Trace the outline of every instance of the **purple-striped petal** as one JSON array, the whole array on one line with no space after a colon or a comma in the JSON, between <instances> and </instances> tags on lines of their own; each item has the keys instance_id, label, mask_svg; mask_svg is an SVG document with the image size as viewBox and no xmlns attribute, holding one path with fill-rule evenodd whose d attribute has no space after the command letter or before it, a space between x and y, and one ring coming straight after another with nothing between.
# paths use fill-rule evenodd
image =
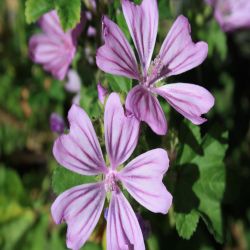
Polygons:
<instances>
[{"instance_id":1,"label":"purple-striped petal","mask_svg":"<svg viewBox=\"0 0 250 250\"><path fill-rule=\"evenodd\" d=\"M136 216L129 203L120 190L116 192L112 192L112 196L108 212L107 229L107 250L128 250L133 249L138 250L144 250L145 248L142 232Z\"/></svg>"},{"instance_id":2,"label":"purple-striped petal","mask_svg":"<svg viewBox=\"0 0 250 250\"><path fill-rule=\"evenodd\" d=\"M43 15L39 20L39 24L42 30L47 34L53 36L58 36L58 38L59 38L65 35L65 34L61 26L59 18L55 10L53 10Z\"/></svg>"},{"instance_id":3,"label":"purple-striped petal","mask_svg":"<svg viewBox=\"0 0 250 250\"><path fill-rule=\"evenodd\" d=\"M179 16L171 28L167 36L164 41L159 54L157 58L156 63L157 72L156 77L154 81L173 75L177 75L187 71L199 65L204 61L207 56L208 48L207 43L203 42L194 43L190 35L191 30L190 25L187 18L183 16Z\"/></svg>"},{"instance_id":4,"label":"purple-striped petal","mask_svg":"<svg viewBox=\"0 0 250 250\"><path fill-rule=\"evenodd\" d=\"M68 114L68 118L70 125L70 129L69 134L60 136L55 142L53 148L53 153L55 157L59 164L70 170L83 175L94 175L107 172L101 149L95 132L92 124L87 114L79 106L73 105L72 106Z\"/></svg>"},{"instance_id":5,"label":"purple-striped petal","mask_svg":"<svg viewBox=\"0 0 250 250\"><path fill-rule=\"evenodd\" d=\"M155 0L143 0L140 5L136 5L129 0L122 0L122 6L124 15L133 40L138 52L144 76L146 76L148 68L149 67L154 48L157 34L158 24L158 18L159 20L157 1Z\"/></svg>"},{"instance_id":6,"label":"purple-striped petal","mask_svg":"<svg viewBox=\"0 0 250 250\"><path fill-rule=\"evenodd\" d=\"M109 156L111 167L114 169L124 162L130 157L134 150L137 144L139 132L139 122L137 119L130 115L125 114L124 110L121 103L119 95L113 92L109 97L106 103L104 116L105 136L105 140L107 152Z\"/></svg>"},{"instance_id":7,"label":"purple-striped petal","mask_svg":"<svg viewBox=\"0 0 250 250\"><path fill-rule=\"evenodd\" d=\"M207 120L200 115L207 113L213 106L215 101L211 93L204 88L200 86L192 84L182 83L178 83L174 84L168 84L154 90L157 94L161 95L165 100L181 114L188 119L193 123L198 125L203 123Z\"/></svg>"},{"instance_id":8,"label":"purple-striped petal","mask_svg":"<svg viewBox=\"0 0 250 250\"><path fill-rule=\"evenodd\" d=\"M84 244L89 237L93 231L100 217L104 204L106 194L103 183L96 183L92 184L86 184L74 187L62 193L54 202L51 208L52 217L57 224L61 223L64 221L68 224L67 232L67 247L71 249L80 249Z\"/></svg>"},{"instance_id":9,"label":"purple-striped petal","mask_svg":"<svg viewBox=\"0 0 250 250\"><path fill-rule=\"evenodd\" d=\"M166 214L168 211L172 203L172 196L167 190L162 182L163 177L167 170L169 166L169 162L168 155L166 151L162 149L154 149L143 154L139 156L133 160L124 168L119 173L119 178L122 182L125 187L133 197L135 199L142 205L151 211L157 213L161 213Z\"/></svg>"},{"instance_id":10,"label":"purple-striped petal","mask_svg":"<svg viewBox=\"0 0 250 250\"><path fill-rule=\"evenodd\" d=\"M114 74L115 75L119 75L135 79L139 79L138 69L135 56L127 40L122 32L118 26L112 21L108 17L104 16L103 19L103 34L105 45L99 48L97 52L96 59L97 66L102 70L108 73Z\"/></svg>"},{"instance_id":11,"label":"purple-striped petal","mask_svg":"<svg viewBox=\"0 0 250 250\"><path fill-rule=\"evenodd\" d=\"M143 86L139 85L137 85L129 92L126 101L126 109L133 113L137 119L138 119L147 123L156 134L162 135L166 134L167 130L167 124L164 113L157 99L148 89Z\"/></svg>"},{"instance_id":12,"label":"purple-striped petal","mask_svg":"<svg viewBox=\"0 0 250 250\"><path fill-rule=\"evenodd\" d=\"M42 64L44 69L52 74L56 78L60 80L64 79L68 71L70 65L75 55L76 49L76 42L77 34L79 35L80 28L78 27L83 26L83 19L81 22L74 30L69 30L68 32L64 33L63 29L61 28L59 19L55 11L51 11L40 18L39 23L44 33L32 36L29 43L29 53L32 60L36 63Z\"/></svg>"},{"instance_id":13,"label":"purple-striped petal","mask_svg":"<svg viewBox=\"0 0 250 250\"><path fill-rule=\"evenodd\" d=\"M52 74L56 78L60 80L64 79L75 54L76 49L72 42L71 37L64 36L64 40L59 40L54 37L50 37L45 34L38 34L40 35L35 35L30 39L29 46L29 52L32 60L36 63L42 64L44 69Z\"/></svg>"}]
</instances>

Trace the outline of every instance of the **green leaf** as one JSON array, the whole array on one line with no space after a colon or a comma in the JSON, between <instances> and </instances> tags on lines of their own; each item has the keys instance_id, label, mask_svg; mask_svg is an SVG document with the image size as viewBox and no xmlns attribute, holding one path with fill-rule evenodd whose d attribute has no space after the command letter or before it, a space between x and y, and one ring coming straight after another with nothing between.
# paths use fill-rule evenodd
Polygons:
<instances>
[{"instance_id":1,"label":"green leaf","mask_svg":"<svg viewBox=\"0 0 250 250\"><path fill-rule=\"evenodd\" d=\"M46 13L54 8L54 2L51 0L27 0L26 3L25 8L25 12L26 20L29 24L30 23L37 21L39 17Z\"/></svg>"},{"instance_id":2,"label":"green leaf","mask_svg":"<svg viewBox=\"0 0 250 250\"><path fill-rule=\"evenodd\" d=\"M35 215L31 209L24 209L20 215L18 217L3 224L0 224L0 237L1 235L0 248L3 249L19 249L14 247L16 246L16 245L25 233L32 225L33 224L35 219Z\"/></svg>"},{"instance_id":3,"label":"green leaf","mask_svg":"<svg viewBox=\"0 0 250 250\"><path fill-rule=\"evenodd\" d=\"M57 167L54 171L52 179L52 187L55 193L58 194L59 194L68 189L75 186L83 184L88 183L96 182L95 176L84 176L73 172L68 170L63 167Z\"/></svg>"},{"instance_id":4,"label":"green leaf","mask_svg":"<svg viewBox=\"0 0 250 250\"><path fill-rule=\"evenodd\" d=\"M175 213L176 227L177 230L179 235L183 238L187 240L191 238L197 227L199 220L199 214L197 211L193 210L191 212L187 214L183 213Z\"/></svg>"},{"instance_id":5,"label":"green leaf","mask_svg":"<svg viewBox=\"0 0 250 250\"><path fill-rule=\"evenodd\" d=\"M15 200L20 200L23 198L24 192L24 188L20 178L18 174L14 171L10 169L4 168L4 167L0 165L0 195L6 196L8 199Z\"/></svg>"},{"instance_id":6,"label":"green leaf","mask_svg":"<svg viewBox=\"0 0 250 250\"><path fill-rule=\"evenodd\" d=\"M48 242L47 237L49 225L49 219L48 214L42 214L39 218L38 220L32 228L27 234L26 232L26 237L24 241L23 242L24 248L22 249L39 250L47 249Z\"/></svg>"},{"instance_id":7,"label":"green leaf","mask_svg":"<svg viewBox=\"0 0 250 250\"><path fill-rule=\"evenodd\" d=\"M61 23L62 26L65 31L69 29L75 28L76 25L80 22L81 14L81 0L70 0L72 1L64 0L54 0L55 2L55 7L59 16Z\"/></svg>"},{"instance_id":8,"label":"green leaf","mask_svg":"<svg viewBox=\"0 0 250 250\"><path fill-rule=\"evenodd\" d=\"M225 60L227 55L228 50L227 43L227 38L225 32L223 32L218 24L215 20L210 21L205 29L203 25L202 28L198 33L198 37L202 40L203 40L207 41L209 49L208 53L209 57L213 56L216 51L219 56L220 56L221 60Z\"/></svg>"},{"instance_id":9,"label":"green leaf","mask_svg":"<svg viewBox=\"0 0 250 250\"><path fill-rule=\"evenodd\" d=\"M91 242L88 242L84 245L83 250L101 250L102 249L101 246L95 243Z\"/></svg>"},{"instance_id":10,"label":"green leaf","mask_svg":"<svg viewBox=\"0 0 250 250\"><path fill-rule=\"evenodd\" d=\"M147 240L147 242L148 250L158 250L160 249L157 237L155 235L151 235Z\"/></svg>"},{"instance_id":11,"label":"green leaf","mask_svg":"<svg viewBox=\"0 0 250 250\"><path fill-rule=\"evenodd\" d=\"M49 249L64 250L66 249L65 242L61 240L60 236L59 232L60 233L58 229L56 227L52 232L51 234L50 245L51 248Z\"/></svg>"},{"instance_id":12,"label":"green leaf","mask_svg":"<svg viewBox=\"0 0 250 250\"><path fill-rule=\"evenodd\" d=\"M123 14L124 13L119 10L117 10L116 14L116 18L118 26L119 26L128 40L129 42L131 38L130 34L125 18Z\"/></svg>"},{"instance_id":13,"label":"green leaf","mask_svg":"<svg viewBox=\"0 0 250 250\"><path fill-rule=\"evenodd\" d=\"M108 81L108 83L113 91L118 92L123 92L128 93L129 91L132 87L132 81L131 79L119 76L115 76L110 74L106 74L106 77Z\"/></svg>"},{"instance_id":14,"label":"green leaf","mask_svg":"<svg viewBox=\"0 0 250 250\"><path fill-rule=\"evenodd\" d=\"M218 242L222 242L223 238L223 233L221 207L221 203L225 189L225 183L226 179L224 162L223 161L227 145L221 143L217 140L214 139L211 135L207 134L204 138L202 145L204 149L204 156L198 156L193 159L193 163L199 164L200 176L199 180L194 185L193 189L197 196L200 200L199 211L201 212L202 218L208 226L209 231L213 234L215 238ZM226 139L227 133L225 133L221 136Z\"/></svg>"},{"instance_id":15,"label":"green leaf","mask_svg":"<svg viewBox=\"0 0 250 250\"><path fill-rule=\"evenodd\" d=\"M227 133L223 133L217 128L215 128L201 138L198 127L190 124L188 126L184 123L180 130L180 141L183 146L178 160L178 164L176 167L178 176L175 191L175 199L176 225L179 235L184 238L191 237L192 233L195 231L196 225L195 223L191 224L189 232L184 232L181 230L180 224L187 225L194 212L198 213L206 224L210 232L214 235L215 239L219 242L223 242L223 235L221 205L225 188L225 167L223 161L227 147ZM178 216L178 213L182 213L182 217Z\"/></svg>"}]
</instances>

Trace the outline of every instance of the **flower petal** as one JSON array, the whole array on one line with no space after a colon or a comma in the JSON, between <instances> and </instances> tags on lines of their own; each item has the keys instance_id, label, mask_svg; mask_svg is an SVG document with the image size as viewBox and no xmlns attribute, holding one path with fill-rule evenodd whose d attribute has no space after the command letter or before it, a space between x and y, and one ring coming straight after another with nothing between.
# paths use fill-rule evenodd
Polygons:
<instances>
[{"instance_id":1,"label":"flower petal","mask_svg":"<svg viewBox=\"0 0 250 250\"><path fill-rule=\"evenodd\" d=\"M68 79L68 80L65 85L66 86L64 86L67 91L73 93L79 93L81 89L81 79L79 75L76 70L71 69L71 71L70 69L67 75Z\"/></svg>"},{"instance_id":2,"label":"flower petal","mask_svg":"<svg viewBox=\"0 0 250 250\"><path fill-rule=\"evenodd\" d=\"M190 25L187 18L183 16L179 16L173 25L164 41L159 54L158 59L158 65L155 67L160 67L158 73L157 80L173 75L180 74L189 70L199 65L204 61L207 56L208 50L208 45L204 42L194 43L190 35L191 30Z\"/></svg>"},{"instance_id":3,"label":"flower petal","mask_svg":"<svg viewBox=\"0 0 250 250\"><path fill-rule=\"evenodd\" d=\"M127 40L124 35L120 29L115 23L105 16L103 18L103 36L106 44L99 48L97 52L96 59L97 66L102 70L108 73L119 75L135 79L139 79L138 69L135 56Z\"/></svg>"},{"instance_id":4,"label":"flower petal","mask_svg":"<svg viewBox=\"0 0 250 250\"><path fill-rule=\"evenodd\" d=\"M139 132L139 121L133 116L126 115L123 108L118 94L112 93L109 97L106 104L105 109L104 117L105 135L105 140L107 152L109 156L111 167L114 169L128 159L134 150L137 144Z\"/></svg>"},{"instance_id":5,"label":"flower petal","mask_svg":"<svg viewBox=\"0 0 250 250\"><path fill-rule=\"evenodd\" d=\"M53 36L57 36L60 37L64 35L65 34L61 26L59 18L55 10L53 10L43 15L39 20L39 24L43 31L48 34Z\"/></svg>"},{"instance_id":6,"label":"flower petal","mask_svg":"<svg viewBox=\"0 0 250 250\"><path fill-rule=\"evenodd\" d=\"M40 35L35 35L30 39L29 46L29 50L30 56L33 61L37 63L42 64L45 70L50 72L54 77L60 80L64 79L75 54L76 49L72 42L72 38L64 36L64 40L60 39L60 40L55 37L50 37L44 34L38 34Z\"/></svg>"},{"instance_id":7,"label":"flower petal","mask_svg":"<svg viewBox=\"0 0 250 250\"><path fill-rule=\"evenodd\" d=\"M201 115L206 113L213 107L214 103L214 98L211 93L204 88L200 86L192 84L182 83L178 83L174 84L168 84L154 90L158 94L167 100L169 104L185 117L193 123L197 125L204 123L206 119L201 117Z\"/></svg>"},{"instance_id":8,"label":"flower petal","mask_svg":"<svg viewBox=\"0 0 250 250\"><path fill-rule=\"evenodd\" d=\"M142 232L135 214L131 207L129 203L120 190L116 192L112 192L112 196L108 212L107 229L107 250L128 250L133 249L144 250L145 248Z\"/></svg>"},{"instance_id":9,"label":"flower petal","mask_svg":"<svg viewBox=\"0 0 250 250\"><path fill-rule=\"evenodd\" d=\"M128 0L122 0L122 6L124 15L133 40L138 52L144 76L146 76L148 68L149 67L154 48L157 34L158 24L158 18L159 20L157 1L155 0L143 0L140 5L136 5L132 2Z\"/></svg>"},{"instance_id":10,"label":"flower petal","mask_svg":"<svg viewBox=\"0 0 250 250\"><path fill-rule=\"evenodd\" d=\"M143 154L139 156L133 160L124 168L119 173L119 178L122 182L125 187L133 197L135 199L142 205L151 211L157 213L161 213L166 214L168 211L172 203L172 196L167 190L162 182L163 176L167 170L169 166L169 162L168 155L166 151L162 149L154 149Z\"/></svg>"},{"instance_id":11,"label":"flower petal","mask_svg":"<svg viewBox=\"0 0 250 250\"><path fill-rule=\"evenodd\" d=\"M87 114L79 107L73 104L68 114L68 118L70 125L70 130L69 134L60 136L55 142L53 148L53 152L54 156L58 162L63 166L70 170L83 175L95 175L100 173L104 173L107 171L100 146L95 132L92 124Z\"/></svg>"},{"instance_id":12,"label":"flower petal","mask_svg":"<svg viewBox=\"0 0 250 250\"><path fill-rule=\"evenodd\" d=\"M96 183L92 184L86 184L74 187L64 192L56 199L51 208L52 216L56 224L58 224L65 220L68 226L67 233L67 247L73 249L80 249L89 237L94 229L98 221L104 205L105 197L105 191L103 183Z\"/></svg>"},{"instance_id":13,"label":"flower petal","mask_svg":"<svg viewBox=\"0 0 250 250\"><path fill-rule=\"evenodd\" d=\"M133 113L137 119L138 119L147 123L156 134L162 135L166 134L167 130L167 124L164 113L157 99L149 90L144 87L140 85L138 85L133 88L128 94L126 101L126 109Z\"/></svg>"}]
</instances>

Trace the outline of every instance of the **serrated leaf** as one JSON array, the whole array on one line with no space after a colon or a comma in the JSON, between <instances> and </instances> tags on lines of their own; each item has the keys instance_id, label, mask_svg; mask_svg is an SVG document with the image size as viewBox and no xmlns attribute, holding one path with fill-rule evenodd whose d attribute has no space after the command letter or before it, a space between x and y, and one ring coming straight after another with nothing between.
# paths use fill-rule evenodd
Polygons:
<instances>
[{"instance_id":1,"label":"serrated leaf","mask_svg":"<svg viewBox=\"0 0 250 250\"><path fill-rule=\"evenodd\" d=\"M132 87L132 80L125 77L110 75L112 74L106 74L106 78L108 81L108 83L111 88L114 92L123 92L128 93L129 91Z\"/></svg>"},{"instance_id":2,"label":"serrated leaf","mask_svg":"<svg viewBox=\"0 0 250 250\"><path fill-rule=\"evenodd\" d=\"M222 242L223 238L222 218L221 209L221 204L225 188L225 169L223 161L227 146L226 141L227 137L226 133L221 134L217 128L212 131L217 131L217 136L212 135L212 132L208 133L202 139L198 127L188 124L188 128L185 124L181 129L182 133L180 139L181 143L185 143L179 156L178 164L180 164L177 168L179 177L176 186L175 195L176 205L175 210L178 214L180 212L185 214L184 220L194 211L198 212L210 231L218 242ZM178 232L181 237L181 232ZM181 209L183 211L177 211Z\"/></svg>"},{"instance_id":3,"label":"serrated leaf","mask_svg":"<svg viewBox=\"0 0 250 250\"><path fill-rule=\"evenodd\" d=\"M191 212L187 214L183 213L175 213L176 227L177 230L179 235L183 238L187 240L191 238L197 227L199 220L199 213L194 210L191 211Z\"/></svg>"},{"instance_id":4,"label":"serrated leaf","mask_svg":"<svg viewBox=\"0 0 250 250\"><path fill-rule=\"evenodd\" d=\"M54 2L50 0L27 0L25 6L25 12L26 20L29 24L30 23L37 21L40 16L41 18L41 16L54 8Z\"/></svg>"},{"instance_id":5,"label":"serrated leaf","mask_svg":"<svg viewBox=\"0 0 250 250\"><path fill-rule=\"evenodd\" d=\"M59 16L60 20L62 26L65 31L69 29L73 29L80 21L81 13L81 0L70 0L72 1L64 0L54 0L55 2L55 7Z\"/></svg>"},{"instance_id":6,"label":"serrated leaf","mask_svg":"<svg viewBox=\"0 0 250 250\"><path fill-rule=\"evenodd\" d=\"M204 149L204 157L198 156L193 159L193 163L199 164L200 177L198 181L194 185L193 189L197 196L200 200L199 210L203 215L202 217L208 227L209 231L214 234L215 238L218 242L222 242L223 238L222 218L221 209L221 203L225 189L225 183L226 179L224 162L223 161L227 145L221 143L210 135L208 133L204 139L202 145ZM227 137L227 134L223 134L223 138Z\"/></svg>"},{"instance_id":7,"label":"serrated leaf","mask_svg":"<svg viewBox=\"0 0 250 250\"><path fill-rule=\"evenodd\" d=\"M68 189L72 187L86 183L96 182L95 176L84 176L73 172L68 170L63 167L58 167L54 170L52 178L52 187L55 193L58 194L59 194Z\"/></svg>"}]
</instances>

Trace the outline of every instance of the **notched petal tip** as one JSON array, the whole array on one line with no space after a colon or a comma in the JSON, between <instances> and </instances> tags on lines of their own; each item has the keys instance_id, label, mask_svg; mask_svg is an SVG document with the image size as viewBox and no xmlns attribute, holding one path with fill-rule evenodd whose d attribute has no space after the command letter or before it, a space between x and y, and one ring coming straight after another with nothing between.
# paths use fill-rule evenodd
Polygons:
<instances>
[{"instance_id":1,"label":"notched petal tip","mask_svg":"<svg viewBox=\"0 0 250 250\"><path fill-rule=\"evenodd\" d=\"M156 89L155 88L155 92L160 95L167 100L170 105L186 118L190 120L194 124L199 125L205 122L207 120L201 116L206 113L214 106L214 98L212 94L207 90L199 85L183 83L176 83L174 84L168 84Z\"/></svg>"}]
</instances>

